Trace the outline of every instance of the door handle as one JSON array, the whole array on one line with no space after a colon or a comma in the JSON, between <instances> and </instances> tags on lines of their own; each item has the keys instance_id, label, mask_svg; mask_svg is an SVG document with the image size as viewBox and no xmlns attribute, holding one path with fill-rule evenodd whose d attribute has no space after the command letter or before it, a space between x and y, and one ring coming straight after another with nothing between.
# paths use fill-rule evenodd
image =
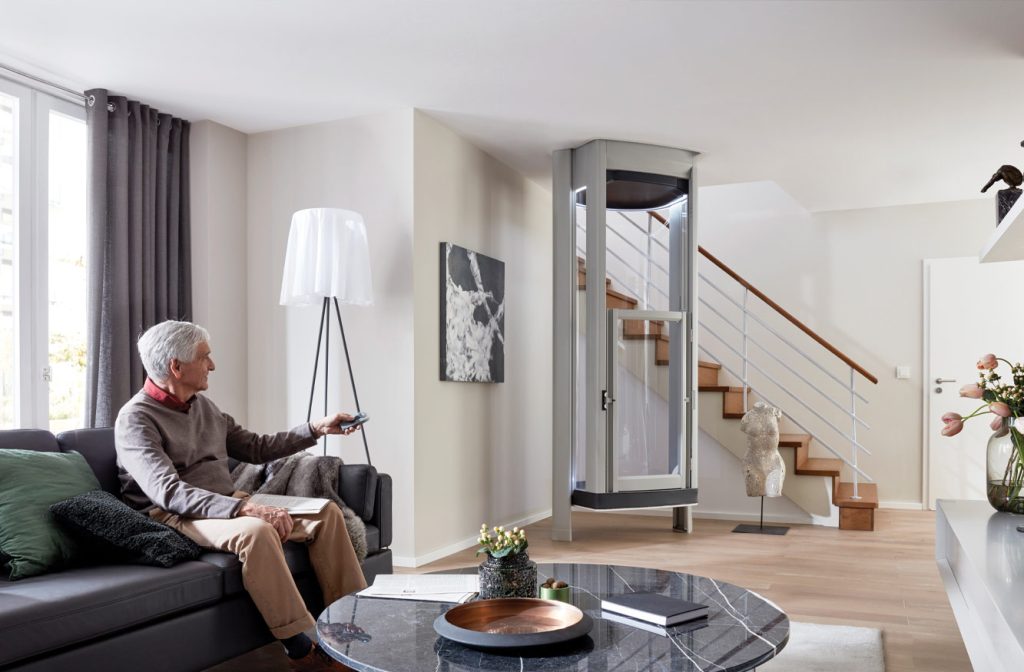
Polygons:
<instances>
[{"instance_id":1,"label":"door handle","mask_svg":"<svg viewBox=\"0 0 1024 672\"><path fill-rule=\"evenodd\" d=\"M935 379L935 383L938 384L948 383L952 383L956 382L956 379L945 379L940 377Z\"/></svg>"}]
</instances>

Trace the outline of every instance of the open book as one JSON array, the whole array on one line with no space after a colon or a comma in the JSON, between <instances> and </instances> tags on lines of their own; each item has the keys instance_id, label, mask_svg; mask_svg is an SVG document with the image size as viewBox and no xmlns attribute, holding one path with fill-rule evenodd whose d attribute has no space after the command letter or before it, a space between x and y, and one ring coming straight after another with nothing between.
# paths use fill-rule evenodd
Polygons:
<instances>
[{"instance_id":1,"label":"open book","mask_svg":"<svg viewBox=\"0 0 1024 672\"><path fill-rule=\"evenodd\" d=\"M390 574L378 574L372 585L357 594L366 597L461 603L468 601L479 592L479 580L477 574L404 574L400 575Z\"/></svg>"},{"instance_id":2,"label":"open book","mask_svg":"<svg viewBox=\"0 0 1024 672\"><path fill-rule=\"evenodd\" d=\"M254 504L269 506L287 509L289 514L316 514L322 511L331 500L323 498L315 498L281 495L257 494L251 496L248 501Z\"/></svg>"}]
</instances>

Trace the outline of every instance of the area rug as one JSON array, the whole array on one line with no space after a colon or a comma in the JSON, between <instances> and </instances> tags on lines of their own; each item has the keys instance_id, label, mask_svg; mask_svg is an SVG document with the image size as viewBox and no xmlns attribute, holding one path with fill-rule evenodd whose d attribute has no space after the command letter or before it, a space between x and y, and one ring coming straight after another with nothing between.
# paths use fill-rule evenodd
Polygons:
<instances>
[{"instance_id":1,"label":"area rug","mask_svg":"<svg viewBox=\"0 0 1024 672\"><path fill-rule=\"evenodd\" d=\"M759 672L885 672L881 630L871 628L814 624L791 621L791 630L788 644L778 656L764 665L757 668Z\"/></svg>"}]
</instances>

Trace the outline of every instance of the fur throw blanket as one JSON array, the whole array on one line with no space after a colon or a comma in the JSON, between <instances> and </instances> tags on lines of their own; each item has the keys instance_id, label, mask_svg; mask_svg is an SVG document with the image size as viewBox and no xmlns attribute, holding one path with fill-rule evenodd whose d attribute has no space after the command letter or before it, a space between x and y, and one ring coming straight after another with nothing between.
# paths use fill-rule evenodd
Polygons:
<instances>
[{"instance_id":1,"label":"fur throw blanket","mask_svg":"<svg viewBox=\"0 0 1024 672\"><path fill-rule=\"evenodd\" d=\"M302 452L262 465L240 463L232 470L231 475L236 489L254 494L270 494L326 498L336 503L342 510L348 532L358 559L362 561L367 556L366 530L364 522L347 506L338 493L339 468L343 463L340 458L316 456Z\"/></svg>"}]
</instances>

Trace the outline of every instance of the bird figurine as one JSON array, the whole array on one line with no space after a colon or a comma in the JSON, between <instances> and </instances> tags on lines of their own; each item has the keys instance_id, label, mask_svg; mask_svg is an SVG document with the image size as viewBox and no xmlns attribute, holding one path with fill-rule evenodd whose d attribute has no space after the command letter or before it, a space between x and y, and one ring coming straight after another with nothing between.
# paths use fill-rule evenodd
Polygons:
<instances>
[{"instance_id":1,"label":"bird figurine","mask_svg":"<svg viewBox=\"0 0 1024 672\"><path fill-rule=\"evenodd\" d=\"M1000 180L1004 181L1010 188L1018 188L1024 181L1024 176L1019 169L1012 165L1003 165L994 173L986 185L981 189L981 193L985 193L994 184Z\"/></svg>"}]
</instances>

